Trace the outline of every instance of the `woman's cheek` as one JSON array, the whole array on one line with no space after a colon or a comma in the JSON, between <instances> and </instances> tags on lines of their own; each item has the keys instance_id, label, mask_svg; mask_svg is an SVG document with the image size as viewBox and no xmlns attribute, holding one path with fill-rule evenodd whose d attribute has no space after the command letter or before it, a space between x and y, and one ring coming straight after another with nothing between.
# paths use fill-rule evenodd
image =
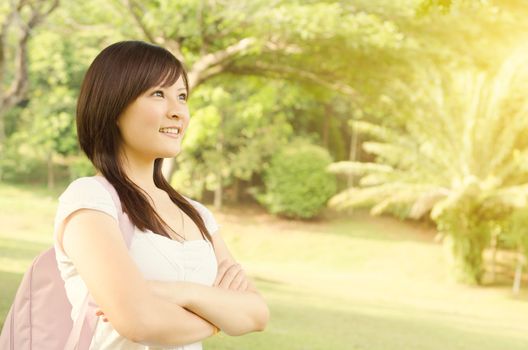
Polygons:
<instances>
[{"instance_id":1,"label":"woman's cheek","mask_svg":"<svg viewBox=\"0 0 528 350\"><path fill-rule=\"evenodd\" d=\"M152 107L145 106L145 107L141 109L140 115L140 123L138 123L139 128L139 132L140 132L144 135L147 130L151 130L157 132L162 125L162 112L156 109L154 106Z\"/></svg>"}]
</instances>

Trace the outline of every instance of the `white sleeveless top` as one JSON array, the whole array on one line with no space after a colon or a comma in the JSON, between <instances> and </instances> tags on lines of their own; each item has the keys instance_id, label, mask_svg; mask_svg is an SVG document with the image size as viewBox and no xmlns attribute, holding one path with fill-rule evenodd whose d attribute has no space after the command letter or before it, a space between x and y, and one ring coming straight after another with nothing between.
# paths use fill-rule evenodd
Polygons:
<instances>
[{"instance_id":1,"label":"white sleeveless top","mask_svg":"<svg viewBox=\"0 0 528 350\"><path fill-rule=\"evenodd\" d=\"M211 243L205 240L186 241L182 243L154 233L150 230L141 231L136 227L130 245L129 252L145 279L152 280L179 281L189 281L206 285L211 287L217 275L217 263L215 254ZM93 177L81 177L72 182L60 196L54 224L54 243L59 271L65 282L66 294L72 306L71 318L75 320L88 289L72 262L59 247L57 240L57 228L68 215L81 208L88 208L103 211L118 220L117 210L110 194L103 185ZM149 346L133 342L122 336L115 330L109 322L103 322L102 317L98 317L94 336L89 350L152 350L159 349L202 350L201 342L181 346L167 347L161 347ZM200 213L209 232L213 235L220 228L213 215L204 205L186 197L189 201Z\"/></svg>"}]
</instances>

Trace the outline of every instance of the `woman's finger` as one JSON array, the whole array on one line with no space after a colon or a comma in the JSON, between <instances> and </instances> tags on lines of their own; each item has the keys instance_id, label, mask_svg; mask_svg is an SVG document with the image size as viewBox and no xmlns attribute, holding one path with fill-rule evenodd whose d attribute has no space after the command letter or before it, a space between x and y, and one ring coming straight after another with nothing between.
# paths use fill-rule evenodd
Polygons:
<instances>
[{"instance_id":1,"label":"woman's finger","mask_svg":"<svg viewBox=\"0 0 528 350\"><path fill-rule=\"evenodd\" d=\"M245 279L240 286L241 287L237 290L242 291L246 291L248 287L249 284L248 283L247 279Z\"/></svg>"},{"instance_id":2,"label":"woman's finger","mask_svg":"<svg viewBox=\"0 0 528 350\"><path fill-rule=\"evenodd\" d=\"M219 284L222 280L224 275L227 270L231 265L229 261L226 259L222 261L221 261L218 267L217 275L214 284L213 282L213 286L218 286Z\"/></svg>"},{"instance_id":3,"label":"woman's finger","mask_svg":"<svg viewBox=\"0 0 528 350\"><path fill-rule=\"evenodd\" d=\"M218 287L226 289L228 289L229 286L232 280L238 271L238 270L235 264L234 264L230 266L229 266L223 275L222 278L218 284Z\"/></svg>"},{"instance_id":4,"label":"woman's finger","mask_svg":"<svg viewBox=\"0 0 528 350\"><path fill-rule=\"evenodd\" d=\"M240 269L240 265L238 264L232 264L226 271L222 279L218 285L221 288L228 289L231 283L239 271Z\"/></svg>"},{"instance_id":5,"label":"woman's finger","mask_svg":"<svg viewBox=\"0 0 528 350\"><path fill-rule=\"evenodd\" d=\"M240 270L229 288L233 290L244 291L247 289L248 283L248 278L242 266L240 266Z\"/></svg>"},{"instance_id":6,"label":"woman's finger","mask_svg":"<svg viewBox=\"0 0 528 350\"><path fill-rule=\"evenodd\" d=\"M233 279L231 283L228 288L231 290L238 290L245 279L245 275L243 270L241 267L237 274Z\"/></svg>"}]
</instances>

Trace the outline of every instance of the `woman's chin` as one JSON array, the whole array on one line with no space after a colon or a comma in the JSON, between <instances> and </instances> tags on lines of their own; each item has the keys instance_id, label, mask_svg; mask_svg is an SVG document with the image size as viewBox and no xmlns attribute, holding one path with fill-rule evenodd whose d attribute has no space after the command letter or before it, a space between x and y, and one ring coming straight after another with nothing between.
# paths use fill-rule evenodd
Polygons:
<instances>
[{"instance_id":1,"label":"woman's chin","mask_svg":"<svg viewBox=\"0 0 528 350\"><path fill-rule=\"evenodd\" d=\"M168 152L164 152L161 156L161 158L172 158L176 157L180 154L181 150L181 149L178 148L175 152L174 150Z\"/></svg>"}]
</instances>

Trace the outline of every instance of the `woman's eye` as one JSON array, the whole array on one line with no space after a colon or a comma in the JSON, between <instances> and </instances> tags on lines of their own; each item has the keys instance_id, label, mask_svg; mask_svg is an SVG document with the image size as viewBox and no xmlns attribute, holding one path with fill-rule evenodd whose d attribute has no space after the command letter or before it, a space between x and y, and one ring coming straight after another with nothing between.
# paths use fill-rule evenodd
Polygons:
<instances>
[{"instance_id":1,"label":"woman's eye","mask_svg":"<svg viewBox=\"0 0 528 350\"><path fill-rule=\"evenodd\" d=\"M164 97L164 95L163 91L159 90L158 90L154 92L153 95L161 97Z\"/></svg>"},{"instance_id":2,"label":"woman's eye","mask_svg":"<svg viewBox=\"0 0 528 350\"><path fill-rule=\"evenodd\" d=\"M187 95L184 93L183 93L179 95L179 99L186 102L187 100Z\"/></svg>"}]
</instances>

